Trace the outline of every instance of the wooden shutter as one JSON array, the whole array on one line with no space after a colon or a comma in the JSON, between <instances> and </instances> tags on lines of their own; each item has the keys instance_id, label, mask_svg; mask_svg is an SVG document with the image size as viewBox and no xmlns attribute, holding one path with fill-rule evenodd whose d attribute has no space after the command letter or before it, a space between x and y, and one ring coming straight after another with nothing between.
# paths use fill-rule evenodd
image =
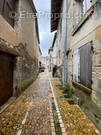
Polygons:
<instances>
[{"instance_id":1,"label":"wooden shutter","mask_svg":"<svg viewBox=\"0 0 101 135\"><path fill-rule=\"evenodd\" d=\"M92 45L93 44L89 43L88 44L83 46L83 47L80 48L80 82L84 85L89 88L91 88L92 80L92 53L93 55L92 49Z\"/></svg>"},{"instance_id":2,"label":"wooden shutter","mask_svg":"<svg viewBox=\"0 0 101 135\"><path fill-rule=\"evenodd\" d=\"M15 1L13 0L5 0L4 9L4 15L3 13L4 17L11 26L14 27L14 18L11 18L10 16L10 12L14 11L14 5Z\"/></svg>"},{"instance_id":3,"label":"wooden shutter","mask_svg":"<svg viewBox=\"0 0 101 135\"><path fill-rule=\"evenodd\" d=\"M73 56L73 79L74 81L79 82L80 80L79 81L80 71L80 54L79 49L78 49L74 51Z\"/></svg>"},{"instance_id":4,"label":"wooden shutter","mask_svg":"<svg viewBox=\"0 0 101 135\"><path fill-rule=\"evenodd\" d=\"M0 14L4 13L3 12L4 0L0 0Z\"/></svg>"}]
</instances>

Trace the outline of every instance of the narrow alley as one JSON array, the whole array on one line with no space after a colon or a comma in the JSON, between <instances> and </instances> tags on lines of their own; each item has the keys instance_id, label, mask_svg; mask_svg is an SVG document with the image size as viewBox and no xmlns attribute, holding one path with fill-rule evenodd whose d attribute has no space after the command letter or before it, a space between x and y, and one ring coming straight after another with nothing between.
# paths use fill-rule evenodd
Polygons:
<instances>
[{"instance_id":1,"label":"narrow alley","mask_svg":"<svg viewBox=\"0 0 101 135\"><path fill-rule=\"evenodd\" d=\"M73 134L74 135L85 135L83 134L90 135L100 135L100 133L93 124L80 109L77 105L70 107L67 103L67 101L61 98L61 92L57 86L59 86L60 82L57 78L52 78L50 73L46 70L45 72L40 74L37 80L20 96L17 100L1 113L0 114L0 134L3 135L66 135L66 133L69 135ZM56 112L58 114L54 117L54 110L52 106L52 104L54 104L56 108ZM57 117L58 115L58 120L57 120L60 125L57 126L55 122L55 117ZM74 117L73 113L75 113ZM59 102L59 107L58 105ZM62 120L63 117L63 122ZM65 123L65 128L64 126Z\"/></svg>"},{"instance_id":2,"label":"narrow alley","mask_svg":"<svg viewBox=\"0 0 101 135\"><path fill-rule=\"evenodd\" d=\"M0 135L101 135L101 0L0 0Z\"/></svg>"}]
</instances>

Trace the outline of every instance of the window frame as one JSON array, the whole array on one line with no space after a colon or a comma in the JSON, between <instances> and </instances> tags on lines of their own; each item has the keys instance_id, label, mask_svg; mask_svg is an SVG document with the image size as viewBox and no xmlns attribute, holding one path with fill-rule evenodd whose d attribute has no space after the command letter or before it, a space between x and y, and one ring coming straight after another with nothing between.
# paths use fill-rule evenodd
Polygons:
<instances>
[{"instance_id":1,"label":"window frame","mask_svg":"<svg viewBox=\"0 0 101 135\"><path fill-rule=\"evenodd\" d=\"M92 89L92 69L93 61L92 63L93 53L92 46L93 46L92 42L89 42L87 43L74 51L72 57L73 55L72 59L72 63L73 67L72 68L73 78L72 78L74 82L80 83L84 86L90 89ZM84 75L85 73L86 75L86 76ZM76 58L76 63L75 61ZM88 60L87 58L88 56ZM84 61L84 65L83 63ZM87 55L84 55L85 54Z\"/></svg>"},{"instance_id":2,"label":"window frame","mask_svg":"<svg viewBox=\"0 0 101 135\"><path fill-rule=\"evenodd\" d=\"M78 24L83 17L84 17L87 12L92 6L92 1L89 0L91 2L91 6L88 8L87 2L88 3L87 1L89 1L87 0L77 0L78 8ZM83 8L83 2L85 6ZM85 11L84 13L82 12ZM81 6L82 6L82 7L81 8Z\"/></svg>"},{"instance_id":3,"label":"window frame","mask_svg":"<svg viewBox=\"0 0 101 135\"><path fill-rule=\"evenodd\" d=\"M10 10L8 11L12 10L10 11L16 11L15 5L16 7L16 1L18 0L12 0L13 5L11 4L9 0L2 0L2 4L1 8L0 13L3 17L8 23L12 28L14 28L15 20L14 18L10 18L9 16L9 12L8 14L6 13L7 7L8 6ZM14 4L14 8L13 6Z\"/></svg>"}]
</instances>

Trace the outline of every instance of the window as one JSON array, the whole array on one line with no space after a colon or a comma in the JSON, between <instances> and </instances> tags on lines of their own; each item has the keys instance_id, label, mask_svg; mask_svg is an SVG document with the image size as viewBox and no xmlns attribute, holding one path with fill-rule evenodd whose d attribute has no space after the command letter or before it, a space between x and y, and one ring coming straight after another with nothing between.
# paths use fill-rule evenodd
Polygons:
<instances>
[{"instance_id":1,"label":"window","mask_svg":"<svg viewBox=\"0 0 101 135\"><path fill-rule=\"evenodd\" d=\"M92 0L87 0L87 8L88 10L91 6Z\"/></svg>"},{"instance_id":2,"label":"window","mask_svg":"<svg viewBox=\"0 0 101 135\"><path fill-rule=\"evenodd\" d=\"M62 33L62 17L60 20L60 39L61 41Z\"/></svg>"},{"instance_id":3,"label":"window","mask_svg":"<svg viewBox=\"0 0 101 135\"><path fill-rule=\"evenodd\" d=\"M83 46L79 49L78 48L75 52L74 50L73 57L73 80L77 82L79 82L85 86L89 88L91 88L92 80L92 57L93 53L92 48L92 44L91 42Z\"/></svg>"},{"instance_id":4,"label":"window","mask_svg":"<svg viewBox=\"0 0 101 135\"><path fill-rule=\"evenodd\" d=\"M73 54L73 80L77 82L80 82L79 78L80 74L79 76L80 72L80 54L79 49L78 49L74 51Z\"/></svg>"},{"instance_id":5,"label":"window","mask_svg":"<svg viewBox=\"0 0 101 135\"><path fill-rule=\"evenodd\" d=\"M0 0L0 14L2 14L3 10L4 0Z\"/></svg>"},{"instance_id":6,"label":"window","mask_svg":"<svg viewBox=\"0 0 101 135\"><path fill-rule=\"evenodd\" d=\"M60 49L58 53L59 55L59 63L60 65L60 60L61 58L60 53Z\"/></svg>"},{"instance_id":7,"label":"window","mask_svg":"<svg viewBox=\"0 0 101 135\"><path fill-rule=\"evenodd\" d=\"M92 48L92 43L89 43L80 48L80 82L85 86L89 88L91 88L92 80L92 57L93 53Z\"/></svg>"},{"instance_id":8,"label":"window","mask_svg":"<svg viewBox=\"0 0 101 135\"><path fill-rule=\"evenodd\" d=\"M16 0L0 0L0 13L13 28L14 26L14 18L10 17L10 12L15 11L15 4Z\"/></svg>"},{"instance_id":9,"label":"window","mask_svg":"<svg viewBox=\"0 0 101 135\"><path fill-rule=\"evenodd\" d=\"M90 9L92 1L90 0L79 0L78 3L78 16L79 16L78 20L80 21L81 18L82 20L82 18L89 9Z\"/></svg>"}]
</instances>

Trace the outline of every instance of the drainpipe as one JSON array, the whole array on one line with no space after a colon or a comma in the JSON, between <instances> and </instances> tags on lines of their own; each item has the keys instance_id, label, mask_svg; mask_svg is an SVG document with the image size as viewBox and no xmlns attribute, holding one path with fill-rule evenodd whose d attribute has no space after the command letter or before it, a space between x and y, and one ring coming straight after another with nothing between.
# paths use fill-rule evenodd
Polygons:
<instances>
[{"instance_id":1,"label":"drainpipe","mask_svg":"<svg viewBox=\"0 0 101 135\"><path fill-rule=\"evenodd\" d=\"M66 56L67 48L67 19L68 5L68 0L65 0L65 15L66 13L64 20L65 18L64 27L64 31L65 29L64 34L64 75L63 82L64 84L67 83L68 78L68 74L67 63L67 54Z\"/></svg>"}]
</instances>

